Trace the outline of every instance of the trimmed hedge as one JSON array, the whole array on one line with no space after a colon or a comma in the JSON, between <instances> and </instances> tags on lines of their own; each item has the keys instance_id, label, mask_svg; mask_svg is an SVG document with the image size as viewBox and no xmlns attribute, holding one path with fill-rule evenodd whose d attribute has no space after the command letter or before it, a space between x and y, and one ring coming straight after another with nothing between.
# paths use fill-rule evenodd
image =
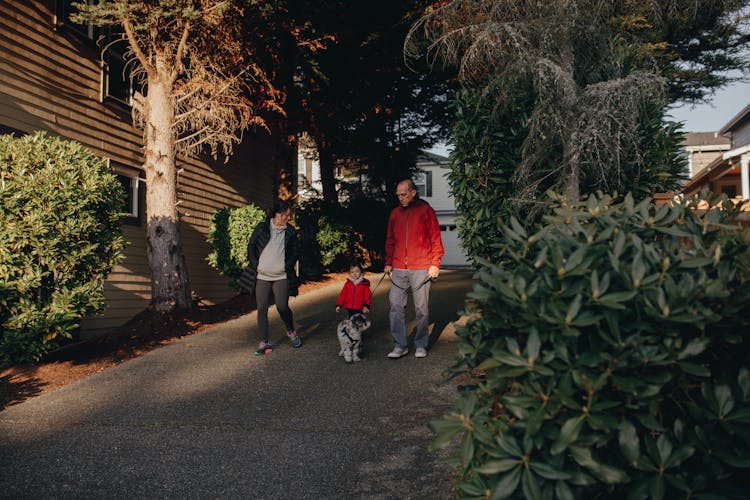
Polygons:
<instances>
[{"instance_id":1,"label":"trimmed hedge","mask_svg":"<svg viewBox=\"0 0 750 500\"><path fill-rule=\"evenodd\" d=\"M468 306L473 318L459 332L460 361L453 369L476 382L465 386L454 411L429 425L438 434L433 445L440 449L459 438L453 457L464 475L457 489L465 498L744 498L747 494L750 452L750 229L735 226L736 209L720 210L712 199L707 210L698 210L697 202L656 208L648 199L636 205L629 195L621 202L600 193L572 206L559 199L539 224L527 229L514 219L504 228L505 240L497 245L498 264L484 263Z\"/></svg>"},{"instance_id":2,"label":"trimmed hedge","mask_svg":"<svg viewBox=\"0 0 750 500\"><path fill-rule=\"evenodd\" d=\"M248 265L247 254L248 243L255 227L266 218L265 212L254 203L243 207L234 208L226 207L217 211L212 215L207 240L213 249L209 254L207 258L208 263L223 275L231 278L230 287L239 291L238 279L243 269Z\"/></svg>"},{"instance_id":3,"label":"trimmed hedge","mask_svg":"<svg viewBox=\"0 0 750 500\"><path fill-rule=\"evenodd\" d=\"M329 203L319 199L307 200L296 209L295 219L300 229L302 248L300 267L304 277L313 278L326 271L347 271L350 259L356 258L367 268L371 270L383 269L385 240L389 210L385 202L367 197L358 197L347 201L344 205Z\"/></svg>"},{"instance_id":4,"label":"trimmed hedge","mask_svg":"<svg viewBox=\"0 0 750 500\"><path fill-rule=\"evenodd\" d=\"M124 202L121 184L108 169L104 161L75 142L49 136L40 132L17 139L10 135L0 136L0 356L12 362L35 360L73 335L83 318L104 310L103 281L121 258L124 244L119 223Z\"/></svg>"}]
</instances>

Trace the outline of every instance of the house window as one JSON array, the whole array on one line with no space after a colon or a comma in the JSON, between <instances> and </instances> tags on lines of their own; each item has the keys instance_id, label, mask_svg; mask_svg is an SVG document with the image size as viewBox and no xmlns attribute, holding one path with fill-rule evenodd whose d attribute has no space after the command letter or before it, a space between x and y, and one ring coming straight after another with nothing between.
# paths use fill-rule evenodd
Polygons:
<instances>
[{"instance_id":1,"label":"house window","mask_svg":"<svg viewBox=\"0 0 750 500\"><path fill-rule=\"evenodd\" d=\"M103 54L103 98L116 101L127 106L132 106L135 93L143 90L141 85L133 75L134 62L125 57L128 47L128 42L123 37L123 30L119 27L110 27L100 43L106 48Z\"/></svg>"},{"instance_id":2,"label":"house window","mask_svg":"<svg viewBox=\"0 0 750 500\"><path fill-rule=\"evenodd\" d=\"M414 182L417 192L420 197L432 197L432 171L427 171L421 171L414 177Z\"/></svg>"},{"instance_id":3,"label":"house window","mask_svg":"<svg viewBox=\"0 0 750 500\"><path fill-rule=\"evenodd\" d=\"M57 25L71 30L82 37L95 42L100 32L99 28L90 23L81 24L75 23L70 20L70 16L76 13L77 9L71 5L73 2L82 0L57 0L56 7ZM83 0L83 2L89 5L95 4L96 0Z\"/></svg>"},{"instance_id":4,"label":"house window","mask_svg":"<svg viewBox=\"0 0 750 500\"><path fill-rule=\"evenodd\" d=\"M137 170L133 169L124 170L116 169L114 173L121 184L123 188L124 196L124 202L123 211L126 215L124 221L128 223L140 224L142 219L144 194L144 184Z\"/></svg>"},{"instance_id":5,"label":"house window","mask_svg":"<svg viewBox=\"0 0 750 500\"><path fill-rule=\"evenodd\" d=\"M132 76L131 66L127 64L122 53L113 46L106 50L105 55L104 70L104 93L105 97L110 98L129 106L132 106L136 86Z\"/></svg>"},{"instance_id":6,"label":"house window","mask_svg":"<svg viewBox=\"0 0 750 500\"><path fill-rule=\"evenodd\" d=\"M77 9L71 3L81 0L57 0L57 25L70 30L82 37L91 41L99 43L102 47L106 47L103 54L103 85L102 94L104 98L108 98L132 107L134 93L140 89L132 74L132 65L127 64L124 55L127 49L127 41L118 41L122 34L122 29L115 27L104 29L97 27L90 23L78 24L70 21L70 16L76 13ZM89 5L95 4L99 0L84 0Z\"/></svg>"},{"instance_id":7,"label":"house window","mask_svg":"<svg viewBox=\"0 0 750 500\"><path fill-rule=\"evenodd\" d=\"M733 198L737 196L737 186L735 185L724 185L720 187L721 191L721 194L726 194L729 198Z\"/></svg>"}]
</instances>

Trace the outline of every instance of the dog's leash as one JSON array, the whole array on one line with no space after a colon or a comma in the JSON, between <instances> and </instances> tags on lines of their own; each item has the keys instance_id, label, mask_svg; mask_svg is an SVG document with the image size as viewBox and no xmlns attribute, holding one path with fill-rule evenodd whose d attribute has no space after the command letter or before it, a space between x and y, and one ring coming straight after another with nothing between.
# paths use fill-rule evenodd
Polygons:
<instances>
[{"instance_id":1,"label":"dog's leash","mask_svg":"<svg viewBox=\"0 0 750 500\"><path fill-rule=\"evenodd\" d=\"M373 290L370 292L372 297L377 289L383 281L386 276L386 273L384 272L380 279Z\"/></svg>"},{"instance_id":2,"label":"dog's leash","mask_svg":"<svg viewBox=\"0 0 750 500\"><path fill-rule=\"evenodd\" d=\"M376 285L370 293L372 297L377 289L383 281L388 273L384 273L380 278ZM414 291L421 289L424 285L433 280L434 279L429 277L423 281ZM391 281L392 286L394 286L402 290L408 290L409 287L404 288Z\"/></svg>"},{"instance_id":3,"label":"dog's leash","mask_svg":"<svg viewBox=\"0 0 750 500\"><path fill-rule=\"evenodd\" d=\"M417 288L413 289L414 293L415 292L422 288L424 285L433 280L434 279L429 277L423 281ZM408 287L402 287L391 281L392 286L394 286L402 290L407 290L410 288Z\"/></svg>"},{"instance_id":4,"label":"dog's leash","mask_svg":"<svg viewBox=\"0 0 750 500\"><path fill-rule=\"evenodd\" d=\"M375 286L370 292L370 298L374 298L374 293L383 281L388 273L384 272ZM414 289L415 292L423 287L424 285L433 280L434 279L429 277L421 283L416 289ZM402 290L408 290L409 287L404 288L398 285L391 281L392 285Z\"/></svg>"}]
</instances>

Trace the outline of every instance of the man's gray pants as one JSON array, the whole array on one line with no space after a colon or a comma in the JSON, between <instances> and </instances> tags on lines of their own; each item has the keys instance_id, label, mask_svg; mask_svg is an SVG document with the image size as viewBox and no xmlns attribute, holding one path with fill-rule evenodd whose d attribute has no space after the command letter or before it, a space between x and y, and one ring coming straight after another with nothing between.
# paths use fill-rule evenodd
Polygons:
<instances>
[{"instance_id":1,"label":"man's gray pants","mask_svg":"<svg viewBox=\"0 0 750 500\"><path fill-rule=\"evenodd\" d=\"M414 347L427 348L429 339L428 335L429 319L428 302L431 282L427 281L428 270L415 270L393 269L391 273L391 285L389 294L390 310L389 315L391 332L393 336L395 344L403 349L407 349L407 344L405 318L405 311L408 299L407 294L409 289L411 289L416 315L416 332L414 338Z\"/></svg>"}]
</instances>

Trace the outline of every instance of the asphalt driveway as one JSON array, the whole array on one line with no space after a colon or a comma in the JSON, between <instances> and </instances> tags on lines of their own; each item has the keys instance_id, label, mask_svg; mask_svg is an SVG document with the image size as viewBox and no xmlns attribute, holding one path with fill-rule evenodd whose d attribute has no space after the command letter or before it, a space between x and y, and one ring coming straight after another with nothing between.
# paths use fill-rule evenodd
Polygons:
<instances>
[{"instance_id":1,"label":"asphalt driveway","mask_svg":"<svg viewBox=\"0 0 750 500\"><path fill-rule=\"evenodd\" d=\"M362 363L347 364L339 357L335 326L344 316L333 311L341 283L292 299L291 304L304 345L294 351L284 337L282 324L273 308L271 314L271 341L280 343L272 354L260 357L251 354L255 347L255 312L166 346L61 389L0 411L0 498L119 498L418 499L448 498L455 478L451 467L436 462L438 455L427 450L432 436L425 423L451 409L456 394L453 385L444 383L442 374L456 356L453 326L471 283L471 271L445 270L432 288L430 301L432 326L430 356L417 360L412 353L398 361L385 358L392 347L387 318L388 279L377 289ZM413 310L410 302L406 315L413 329ZM379 276L370 276L374 286Z\"/></svg>"}]
</instances>

